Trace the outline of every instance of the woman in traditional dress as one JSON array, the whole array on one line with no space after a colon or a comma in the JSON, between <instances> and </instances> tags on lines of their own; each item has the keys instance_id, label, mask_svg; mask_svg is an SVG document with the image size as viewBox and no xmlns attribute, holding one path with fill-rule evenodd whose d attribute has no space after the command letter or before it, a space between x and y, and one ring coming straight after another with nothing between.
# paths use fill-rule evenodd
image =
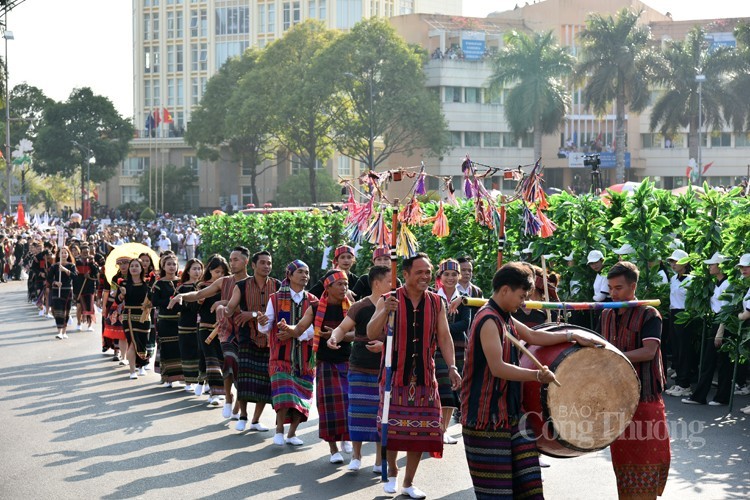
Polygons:
<instances>
[{"instance_id":1,"label":"woman in traditional dress","mask_svg":"<svg viewBox=\"0 0 750 500\"><path fill-rule=\"evenodd\" d=\"M148 339L146 346L147 357L146 364L143 366L144 370L150 370L149 362L154 355L156 348L156 327L155 308L150 308L150 329ZM144 270L144 280L150 288L156 279L156 273L154 264L149 253L146 252L139 254L138 259L140 260Z\"/></svg>"},{"instance_id":2,"label":"woman in traditional dress","mask_svg":"<svg viewBox=\"0 0 750 500\"><path fill-rule=\"evenodd\" d=\"M127 343L126 354L130 370L130 379L137 379L138 375L145 376L144 367L148 360L146 346L150 329L150 322L149 311L143 307L147 303L148 285L145 279L145 272L139 259L132 259L129 263L126 277L124 281L119 287L116 302L123 305L122 322Z\"/></svg>"},{"instance_id":3,"label":"woman in traditional dress","mask_svg":"<svg viewBox=\"0 0 750 500\"><path fill-rule=\"evenodd\" d=\"M55 338L62 339L68 339L66 332L70 314L73 289L73 280L77 275L75 263L68 247L61 247L58 252L56 257L56 261L49 269L46 276L47 281L50 286L50 302L58 333Z\"/></svg>"},{"instance_id":4,"label":"woman in traditional dress","mask_svg":"<svg viewBox=\"0 0 750 500\"><path fill-rule=\"evenodd\" d=\"M110 282L105 286L102 297L103 309L102 313L104 326L103 335L103 344L102 353L111 347L114 351L114 355L111 361L122 361L120 357L120 340L125 341L126 339L115 300L119 286L127 274L130 261L129 257L121 257L116 260L118 269Z\"/></svg>"},{"instance_id":5,"label":"woman in traditional dress","mask_svg":"<svg viewBox=\"0 0 750 500\"><path fill-rule=\"evenodd\" d=\"M221 292L218 293L199 302L199 314L198 341L205 360L205 379L208 384L211 396L208 401L209 405L219 406L224 398L225 392L222 370L223 360L223 353L218 335L211 335L217 324L217 319L213 307L216 302L221 300ZM197 289L206 288L218 279L230 274L227 261L221 255L213 255L208 261L202 280Z\"/></svg>"},{"instance_id":6,"label":"woman in traditional dress","mask_svg":"<svg viewBox=\"0 0 750 500\"><path fill-rule=\"evenodd\" d=\"M460 277L460 263L454 259L446 259L440 262L437 275L437 293L445 302L450 333L454 344L455 364L459 374L463 372L463 362L467 339L467 331L470 325L471 315L469 307L464 305L459 305L457 309L449 308L452 302L462 296L457 287ZM443 440L444 444L456 444L457 440L447 433L447 428L451 421L453 411L460 407L458 394L451 388L450 369L439 348L435 349L435 370L438 383L442 412L442 420Z\"/></svg>"},{"instance_id":7,"label":"woman in traditional dress","mask_svg":"<svg viewBox=\"0 0 750 500\"><path fill-rule=\"evenodd\" d=\"M179 306L178 331L182 373L185 381L185 391L191 392L196 391L194 384L198 384L199 378L200 349L197 337L199 302L188 302ZM189 293L195 291L198 282L203 275L203 265L201 261L196 259L192 259L187 262L179 280L180 284L177 289L177 293Z\"/></svg>"},{"instance_id":8,"label":"woman in traditional dress","mask_svg":"<svg viewBox=\"0 0 750 500\"><path fill-rule=\"evenodd\" d=\"M168 389L172 387L173 382L184 380L180 350L178 327L178 313L167 308L171 299L176 293L178 284L177 273L177 260L175 254L167 254L162 257L160 268L161 277L154 284L149 295L151 303L158 309L157 332L161 380Z\"/></svg>"}]
</instances>

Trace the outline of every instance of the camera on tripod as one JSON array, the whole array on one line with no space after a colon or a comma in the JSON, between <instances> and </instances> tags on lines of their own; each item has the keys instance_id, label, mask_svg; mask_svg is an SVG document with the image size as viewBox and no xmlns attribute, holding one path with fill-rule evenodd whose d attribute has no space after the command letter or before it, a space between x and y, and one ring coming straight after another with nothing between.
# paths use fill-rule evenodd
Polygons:
<instances>
[{"instance_id":1,"label":"camera on tripod","mask_svg":"<svg viewBox=\"0 0 750 500\"><path fill-rule=\"evenodd\" d=\"M598 171L601 164L601 159L599 154L591 154L589 155L585 155L583 162L584 166L591 167L592 171Z\"/></svg>"}]
</instances>

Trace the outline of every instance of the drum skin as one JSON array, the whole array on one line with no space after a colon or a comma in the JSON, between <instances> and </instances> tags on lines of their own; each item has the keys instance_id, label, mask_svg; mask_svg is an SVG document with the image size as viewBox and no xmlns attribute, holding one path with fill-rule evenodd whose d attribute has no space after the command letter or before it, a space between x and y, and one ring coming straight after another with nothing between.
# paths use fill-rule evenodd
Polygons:
<instances>
[{"instance_id":1,"label":"drum skin","mask_svg":"<svg viewBox=\"0 0 750 500\"><path fill-rule=\"evenodd\" d=\"M559 458L570 458L606 448L623 432L632 419L639 401L640 385L636 372L629 360L616 348L608 343L603 347L582 347L570 341L551 346L526 346L535 357L554 372L562 387L534 382L524 382L522 404L524 412L524 428L533 431L539 451L546 455ZM533 328L557 332L595 332L569 324L552 325L546 324ZM526 356L521 356L519 365L523 368L536 369L536 365Z\"/></svg>"}]
</instances>

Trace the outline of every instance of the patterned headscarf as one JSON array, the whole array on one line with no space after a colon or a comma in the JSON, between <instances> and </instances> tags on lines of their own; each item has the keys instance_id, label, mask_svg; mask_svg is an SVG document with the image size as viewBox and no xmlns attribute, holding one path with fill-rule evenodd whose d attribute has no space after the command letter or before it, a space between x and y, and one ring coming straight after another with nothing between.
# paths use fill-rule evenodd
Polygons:
<instances>
[{"instance_id":1,"label":"patterned headscarf","mask_svg":"<svg viewBox=\"0 0 750 500\"><path fill-rule=\"evenodd\" d=\"M284 280L282 282L282 286L289 286L289 279L292 274L297 270L304 267L309 269L309 266L301 260L297 259L288 264L286 268L286 272Z\"/></svg>"},{"instance_id":2,"label":"patterned headscarf","mask_svg":"<svg viewBox=\"0 0 750 500\"><path fill-rule=\"evenodd\" d=\"M376 259L380 257L389 257L390 255L390 251L389 247L385 246L380 246L382 247L377 247L373 252L372 260L374 261Z\"/></svg>"},{"instance_id":3,"label":"patterned headscarf","mask_svg":"<svg viewBox=\"0 0 750 500\"><path fill-rule=\"evenodd\" d=\"M328 301L328 287L339 280L348 280L347 274L343 271L337 269L325 278L323 283L324 287L324 291L318 304L316 314L314 320L314 328L313 351L317 353L320 342L320 336ZM351 304L348 297L344 297L342 304L343 313L345 317Z\"/></svg>"},{"instance_id":4,"label":"patterned headscarf","mask_svg":"<svg viewBox=\"0 0 750 500\"><path fill-rule=\"evenodd\" d=\"M334 254L334 260L337 260L342 254L349 253L353 255L354 255L354 250L351 246L345 245L343 245L336 248Z\"/></svg>"},{"instance_id":5,"label":"patterned headscarf","mask_svg":"<svg viewBox=\"0 0 750 500\"><path fill-rule=\"evenodd\" d=\"M288 324L291 320L291 306L292 300L291 295L290 282L289 278L297 269L304 268L308 268L307 264L300 260L293 260L286 268L286 276L276 294L277 300L278 310L275 312L279 321L283 318Z\"/></svg>"}]
</instances>

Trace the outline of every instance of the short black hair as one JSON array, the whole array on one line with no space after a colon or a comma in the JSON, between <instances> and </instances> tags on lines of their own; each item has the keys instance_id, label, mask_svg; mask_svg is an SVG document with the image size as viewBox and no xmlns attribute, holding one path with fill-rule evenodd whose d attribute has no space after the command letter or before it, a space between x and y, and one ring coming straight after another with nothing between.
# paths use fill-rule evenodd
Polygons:
<instances>
[{"instance_id":1,"label":"short black hair","mask_svg":"<svg viewBox=\"0 0 750 500\"><path fill-rule=\"evenodd\" d=\"M607 279L615 278L623 275L628 283L637 283L639 278L639 270L637 266L631 262L621 261L611 267L607 274Z\"/></svg>"},{"instance_id":2,"label":"short black hair","mask_svg":"<svg viewBox=\"0 0 750 500\"><path fill-rule=\"evenodd\" d=\"M414 262L419 259L424 259L431 264L430 258L425 252L419 252L414 255L410 257L403 260L402 265L402 270L408 272L410 271L412 267Z\"/></svg>"},{"instance_id":3,"label":"short black hair","mask_svg":"<svg viewBox=\"0 0 750 500\"><path fill-rule=\"evenodd\" d=\"M225 276L230 274L230 273L227 261L224 257L218 254L213 254L209 259L205 267L204 275L202 280L206 281L210 280L211 276L211 272L213 269L221 267L224 271Z\"/></svg>"},{"instance_id":4,"label":"short black hair","mask_svg":"<svg viewBox=\"0 0 750 500\"><path fill-rule=\"evenodd\" d=\"M473 265L473 261L474 261L472 257L468 255L464 255L459 257L455 260L457 260L459 264L466 263L472 263Z\"/></svg>"},{"instance_id":5,"label":"short black hair","mask_svg":"<svg viewBox=\"0 0 750 500\"><path fill-rule=\"evenodd\" d=\"M497 271L493 277L492 283L493 291L497 293L503 286L507 286L514 291L520 288L526 291L530 291L534 285L534 275L528 265L518 262L511 262L504 265Z\"/></svg>"},{"instance_id":6,"label":"short black hair","mask_svg":"<svg viewBox=\"0 0 750 500\"><path fill-rule=\"evenodd\" d=\"M272 256L270 252L266 250L262 250L253 254L251 260L253 264L257 264L258 259L262 256L264 255L269 257L272 258Z\"/></svg>"},{"instance_id":7,"label":"short black hair","mask_svg":"<svg viewBox=\"0 0 750 500\"><path fill-rule=\"evenodd\" d=\"M368 273L368 278L371 285L373 281L376 281L381 279L392 270L389 266L383 266L377 265L371 267Z\"/></svg>"},{"instance_id":8,"label":"short black hair","mask_svg":"<svg viewBox=\"0 0 750 500\"><path fill-rule=\"evenodd\" d=\"M242 255L247 259L251 258L250 257L250 254L249 249L243 246L237 246L232 249L232 252L238 252Z\"/></svg>"}]
</instances>

